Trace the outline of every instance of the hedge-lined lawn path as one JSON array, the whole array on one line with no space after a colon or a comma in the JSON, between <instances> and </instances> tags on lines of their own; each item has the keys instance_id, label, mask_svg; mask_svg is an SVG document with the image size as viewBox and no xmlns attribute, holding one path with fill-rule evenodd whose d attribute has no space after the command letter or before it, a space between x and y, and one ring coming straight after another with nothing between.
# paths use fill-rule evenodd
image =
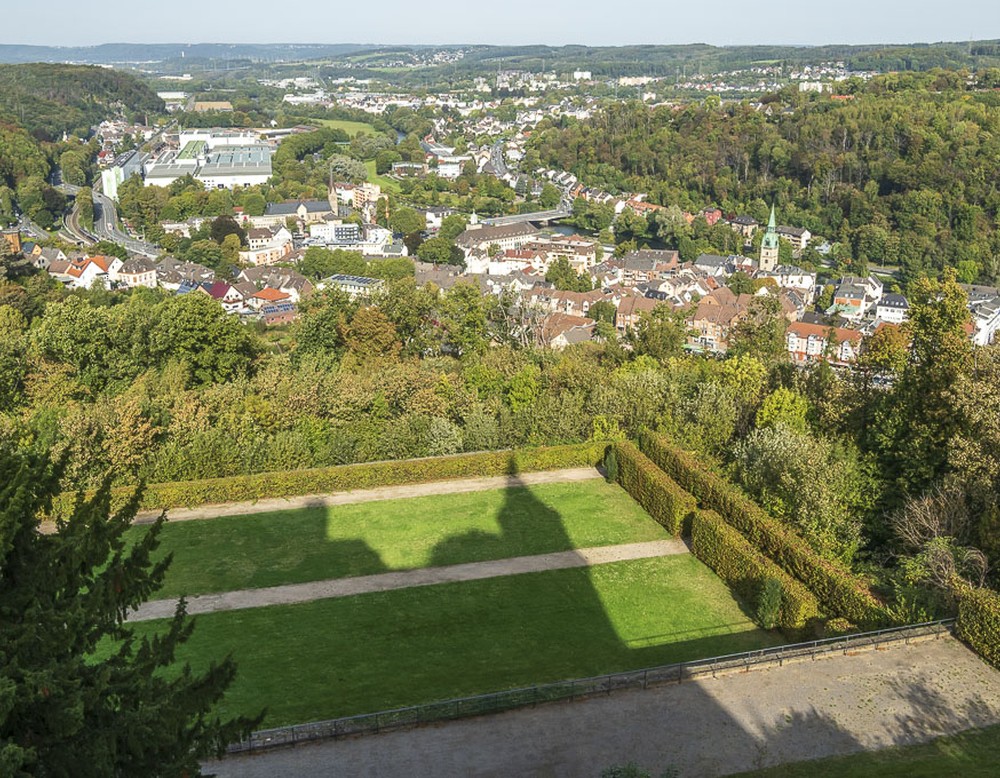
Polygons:
<instances>
[{"instance_id":1,"label":"hedge-lined lawn path","mask_svg":"<svg viewBox=\"0 0 1000 778\"><path fill-rule=\"evenodd\" d=\"M553 570L567 569L687 553L687 546L680 539L606 546L520 557L311 582L196 596L187 601L188 613L194 614L292 604L446 583L462 582ZM163 599L144 603L129 617L129 621L144 621L171 617L176 609L177 599Z\"/></svg>"},{"instance_id":2,"label":"hedge-lined lawn path","mask_svg":"<svg viewBox=\"0 0 1000 778\"><path fill-rule=\"evenodd\" d=\"M284 498L263 499L256 501L205 505L188 509L175 508L167 511L170 522L210 519L225 516L237 516L300 509L448 494L464 493L554 483L567 483L597 479L604 477L596 468L584 467L504 476L460 479L323 494L318 494ZM137 514L135 524L151 524L160 515L160 511L144 511Z\"/></svg>"},{"instance_id":3,"label":"hedge-lined lawn path","mask_svg":"<svg viewBox=\"0 0 1000 778\"><path fill-rule=\"evenodd\" d=\"M228 592L544 554L594 547L663 540L671 538L621 487L599 478L581 481L453 493L329 506L322 504L282 511L220 517L210 521L169 522L163 529L155 559L172 553L173 561L157 599ZM128 542L144 535L146 527L130 528Z\"/></svg>"},{"instance_id":4,"label":"hedge-lined lawn path","mask_svg":"<svg viewBox=\"0 0 1000 778\"><path fill-rule=\"evenodd\" d=\"M638 690L377 735L324 742L209 763L209 771L221 778L370 775L382 778L436 778L530 776L553 778L597 777L604 768L632 761L653 775L717 776L811 759L924 742L935 737L1000 722L1000 671L994 670L954 638L943 639L745 673ZM962 753L946 753L937 762L904 767L904 771L852 772L849 762L805 767L793 775L826 776L874 775L931 776L986 775L990 772L965 773ZM785 776L780 767L767 775Z\"/></svg>"}]
</instances>

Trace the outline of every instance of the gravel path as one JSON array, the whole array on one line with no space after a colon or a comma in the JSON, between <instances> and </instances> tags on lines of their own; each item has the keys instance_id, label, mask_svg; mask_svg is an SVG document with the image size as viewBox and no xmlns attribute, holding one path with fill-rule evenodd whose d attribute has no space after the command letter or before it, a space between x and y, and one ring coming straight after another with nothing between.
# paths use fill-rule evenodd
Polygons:
<instances>
[{"instance_id":1,"label":"gravel path","mask_svg":"<svg viewBox=\"0 0 1000 778\"><path fill-rule=\"evenodd\" d=\"M203 595L190 598L187 603L188 614L192 614L301 603L317 600L445 583L472 581L497 577L589 566L621 561L643 559L685 553L689 550L682 540L671 539L582 549L536 555L335 579ZM172 617L176 607L176 598L145 602L128 618L130 622Z\"/></svg>"},{"instance_id":2,"label":"gravel path","mask_svg":"<svg viewBox=\"0 0 1000 778\"><path fill-rule=\"evenodd\" d=\"M176 508L168 510L168 517L171 522L208 519L224 516L234 516L297 509L447 494L482 491L540 484L576 482L604 477L596 468L586 467L503 476L461 479L323 494L308 495L284 498L263 499L258 501L205 505L190 509ZM142 511L135 518L135 524L151 524L160 515L160 511Z\"/></svg>"},{"instance_id":3,"label":"gravel path","mask_svg":"<svg viewBox=\"0 0 1000 778\"><path fill-rule=\"evenodd\" d=\"M604 767L633 761L656 776L673 767L680 776L716 776L814 758L920 742L973 727L1000 722L1000 674L951 637L936 640L738 674L560 704L370 736L318 743L249 756L235 756L205 766L220 778L290 778L294 776L370 776L374 778L445 778L527 776L550 778L597 778Z\"/></svg>"}]
</instances>

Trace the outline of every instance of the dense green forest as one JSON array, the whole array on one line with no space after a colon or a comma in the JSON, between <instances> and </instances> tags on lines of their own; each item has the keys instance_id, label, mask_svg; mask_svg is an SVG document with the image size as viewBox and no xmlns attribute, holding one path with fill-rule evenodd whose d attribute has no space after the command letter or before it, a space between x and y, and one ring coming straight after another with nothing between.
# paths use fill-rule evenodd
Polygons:
<instances>
[{"instance_id":1,"label":"dense green forest","mask_svg":"<svg viewBox=\"0 0 1000 778\"><path fill-rule=\"evenodd\" d=\"M1000 153L1000 107L989 92L972 91L962 74L937 70L926 74L892 75L844 85L850 99L833 100L828 96L804 97L791 91L765 98L762 106L744 103L721 106L711 97L705 104L651 109L639 103L606 105L590 122L542 123L532 139L535 162L572 171L586 184L615 191L648 191L653 202L694 212L710 204L765 220L770 202L775 202L782 222L802 227L843 245L862 271L867 264L899 265L906 279L956 266L963 281L995 281L1000 275L999 190L995 172Z\"/></svg>"},{"instance_id":2,"label":"dense green forest","mask_svg":"<svg viewBox=\"0 0 1000 778\"><path fill-rule=\"evenodd\" d=\"M135 117L163 112L164 104L143 81L127 73L98 67L45 64L0 65L0 117L16 122L40 140L53 141L68 133L87 138L91 126L116 115Z\"/></svg>"},{"instance_id":3,"label":"dense green forest","mask_svg":"<svg viewBox=\"0 0 1000 778\"><path fill-rule=\"evenodd\" d=\"M30 65L0 65L0 227L13 220L16 206L44 228L50 228L62 215L66 199L49 184L50 173L58 165L63 171L65 182L82 186L92 183L95 157L99 149L94 140L88 141L93 126L106 119L122 116L133 118L163 111L163 104L144 82L131 75L98 67L34 64ZM65 132L74 137L67 141L62 140Z\"/></svg>"}]
</instances>

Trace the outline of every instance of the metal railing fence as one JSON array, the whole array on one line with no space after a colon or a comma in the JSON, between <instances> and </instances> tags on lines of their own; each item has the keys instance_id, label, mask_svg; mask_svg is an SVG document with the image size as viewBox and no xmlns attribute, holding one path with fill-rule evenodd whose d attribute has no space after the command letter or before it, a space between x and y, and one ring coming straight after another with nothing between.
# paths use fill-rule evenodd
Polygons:
<instances>
[{"instance_id":1,"label":"metal railing fence","mask_svg":"<svg viewBox=\"0 0 1000 778\"><path fill-rule=\"evenodd\" d=\"M249 752L352 735L370 734L428 723L472 717L552 702L606 695L618 690L637 689L667 683L674 683L794 662L811 661L828 656L875 649L886 643L907 642L937 638L951 633L955 619L947 619L918 624L784 645L727 655L593 677L555 682L383 711L253 732L249 739L229 745L228 753Z\"/></svg>"}]
</instances>

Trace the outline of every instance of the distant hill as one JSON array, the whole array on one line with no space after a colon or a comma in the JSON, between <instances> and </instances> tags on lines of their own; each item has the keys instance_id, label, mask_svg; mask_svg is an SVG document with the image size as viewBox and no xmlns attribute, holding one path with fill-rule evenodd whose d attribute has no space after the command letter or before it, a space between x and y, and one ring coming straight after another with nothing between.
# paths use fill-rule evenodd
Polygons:
<instances>
[{"instance_id":1,"label":"distant hill","mask_svg":"<svg viewBox=\"0 0 1000 778\"><path fill-rule=\"evenodd\" d=\"M199 60L222 59L248 59L267 62L274 62L339 56L375 47L356 44L228 44L216 43L194 44L148 44L111 43L94 46L69 47L10 44L0 45L0 63L44 62L121 65L159 62L184 58Z\"/></svg>"},{"instance_id":2,"label":"distant hill","mask_svg":"<svg viewBox=\"0 0 1000 778\"><path fill-rule=\"evenodd\" d=\"M498 66L508 69L567 72L586 69L599 78L626 76L667 76L741 69L764 64L781 64L796 66L841 60L853 70L893 71L998 67L1000 63L1000 41L972 42L898 45L756 46L715 46L699 43L683 45L646 45L607 47L565 46L475 46L468 49L463 60L438 67L456 78L495 72ZM356 77L380 77L377 71L357 70L371 54L354 61ZM425 69L409 74L411 80L426 80L429 72Z\"/></svg>"},{"instance_id":3,"label":"distant hill","mask_svg":"<svg viewBox=\"0 0 1000 778\"><path fill-rule=\"evenodd\" d=\"M228 44L224 43L172 44L111 43L94 46L68 47L0 44L0 63L40 62L102 64L145 67L162 72L180 72L187 62L194 69L209 63L244 61L255 63L276 63L330 59L350 61L354 55L402 53L433 49L465 49L467 55L457 63L421 69L413 78L439 69L464 74L494 71L501 61L504 67L524 69L589 70L599 77L634 75L670 75L681 72L714 72L747 67L761 63L811 64L827 61L843 61L856 70L926 70L934 67L971 69L1000 66L1000 40L963 42L806 46L768 45L744 46L716 46L700 43L681 45L642 45L609 47L524 45L520 46L496 46L473 44L461 46L386 46L348 43L330 44ZM385 75L364 70L365 55L353 61L357 77Z\"/></svg>"},{"instance_id":4,"label":"distant hill","mask_svg":"<svg viewBox=\"0 0 1000 778\"><path fill-rule=\"evenodd\" d=\"M23 126L36 138L46 141L58 140L65 131L85 137L89 128L104 119L119 114L133 116L164 111L164 104L145 83L130 74L115 70L90 66L46 64L27 64L23 65L0 65L0 119Z\"/></svg>"}]
</instances>

